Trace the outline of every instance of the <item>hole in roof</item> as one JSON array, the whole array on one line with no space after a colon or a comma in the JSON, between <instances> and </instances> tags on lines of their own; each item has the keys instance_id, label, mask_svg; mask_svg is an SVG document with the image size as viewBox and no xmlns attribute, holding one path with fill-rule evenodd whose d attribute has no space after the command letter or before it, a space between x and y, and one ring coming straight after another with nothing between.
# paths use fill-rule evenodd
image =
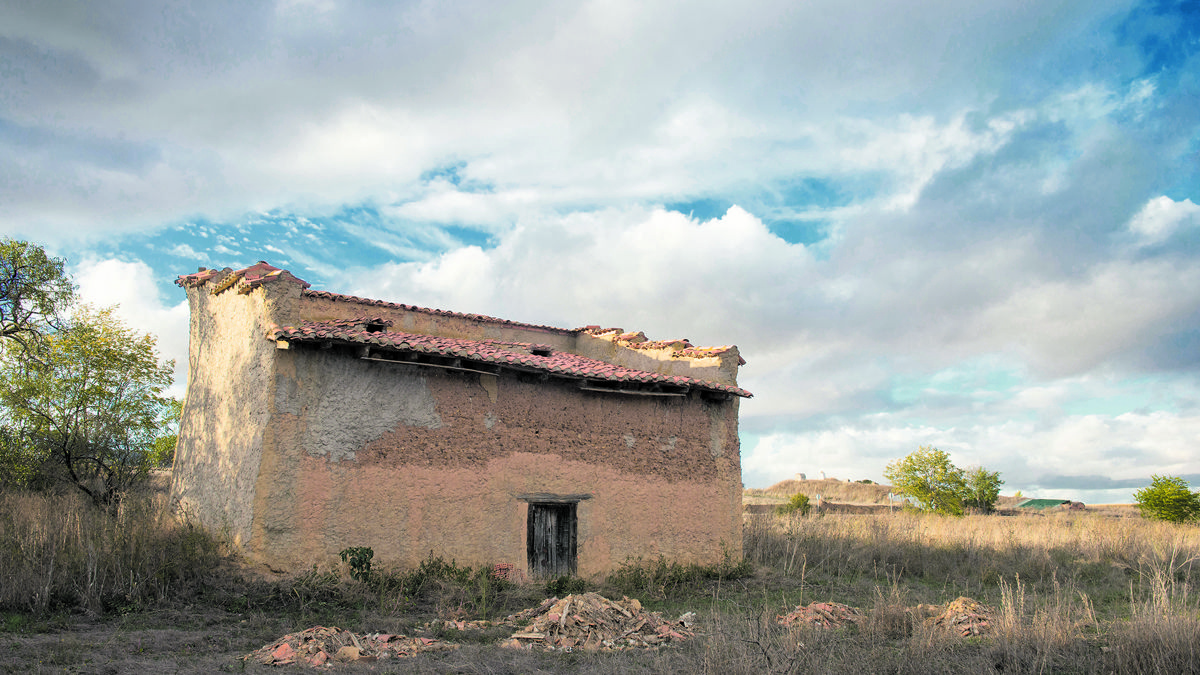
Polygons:
<instances>
[{"instance_id":1,"label":"hole in roof","mask_svg":"<svg viewBox=\"0 0 1200 675\"><path fill-rule=\"evenodd\" d=\"M371 333L383 332L385 329L385 325L382 323L368 323L366 326L366 332Z\"/></svg>"},{"instance_id":2,"label":"hole in roof","mask_svg":"<svg viewBox=\"0 0 1200 675\"><path fill-rule=\"evenodd\" d=\"M530 351L531 355L544 356L546 357L551 356L552 350L548 348L533 348Z\"/></svg>"}]
</instances>

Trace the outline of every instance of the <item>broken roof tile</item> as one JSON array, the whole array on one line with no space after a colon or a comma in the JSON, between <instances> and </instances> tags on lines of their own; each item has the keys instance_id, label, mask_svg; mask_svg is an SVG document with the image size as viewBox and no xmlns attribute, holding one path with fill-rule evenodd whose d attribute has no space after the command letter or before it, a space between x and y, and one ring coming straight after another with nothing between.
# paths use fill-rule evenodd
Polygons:
<instances>
[{"instance_id":1,"label":"broken roof tile","mask_svg":"<svg viewBox=\"0 0 1200 675\"><path fill-rule=\"evenodd\" d=\"M549 374L580 377L613 382L635 381L644 383L665 384L696 388L750 398L750 393L737 387L689 377L660 374L616 365L567 352L553 351L548 355L513 352L513 346L528 348L540 345L489 340L472 340L396 332L367 333L350 330L333 322L303 322L297 326L272 326L267 335L268 339L289 342L335 341L350 344L376 344L400 351L408 351L466 358L482 364L521 365Z\"/></svg>"},{"instance_id":2,"label":"broken roof tile","mask_svg":"<svg viewBox=\"0 0 1200 675\"><path fill-rule=\"evenodd\" d=\"M295 277L285 270L274 267L264 261L260 261L254 265L240 270L226 268L220 271L201 268L198 272L188 275L180 275L174 282L181 287L199 287L212 280L219 278L211 292L215 295L237 285L239 294L245 294L265 283L287 276L307 288L310 284Z\"/></svg>"},{"instance_id":3,"label":"broken roof tile","mask_svg":"<svg viewBox=\"0 0 1200 675\"><path fill-rule=\"evenodd\" d=\"M302 292L306 296L340 302L354 303L382 307L396 308L412 312L418 312L431 315L467 319L472 321L535 329L564 334L577 332L552 326L532 324L514 321L478 314L461 313L446 310L426 308L417 306L371 299L325 291L306 289Z\"/></svg>"}]
</instances>

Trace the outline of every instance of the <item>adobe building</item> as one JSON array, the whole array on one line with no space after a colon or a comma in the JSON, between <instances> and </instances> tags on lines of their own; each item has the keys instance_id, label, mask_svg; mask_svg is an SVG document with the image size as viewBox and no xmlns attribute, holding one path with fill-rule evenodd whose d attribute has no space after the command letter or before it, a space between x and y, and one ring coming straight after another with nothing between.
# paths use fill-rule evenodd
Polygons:
<instances>
[{"instance_id":1,"label":"adobe building","mask_svg":"<svg viewBox=\"0 0 1200 675\"><path fill-rule=\"evenodd\" d=\"M751 396L735 383L740 360L736 347L698 348L685 341L650 342L641 334L594 326L569 330L316 291L289 273L262 262L243 270L204 270L177 278L191 304L189 379L175 458L172 494L207 527L223 532L248 557L278 569L295 570L336 560L341 549L371 546L377 563L414 566L432 553L465 564L508 564L530 576L603 574L630 558L663 556L678 562L715 563L726 553L742 558L738 398Z\"/></svg>"}]
</instances>

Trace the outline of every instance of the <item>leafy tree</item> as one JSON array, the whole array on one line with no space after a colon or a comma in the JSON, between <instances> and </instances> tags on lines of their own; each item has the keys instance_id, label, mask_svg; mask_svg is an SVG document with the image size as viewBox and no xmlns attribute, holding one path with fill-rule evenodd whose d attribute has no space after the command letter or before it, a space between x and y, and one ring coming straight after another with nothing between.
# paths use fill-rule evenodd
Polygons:
<instances>
[{"instance_id":1,"label":"leafy tree","mask_svg":"<svg viewBox=\"0 0 1200 675\"><path fill-rule=\"evenodd\" d=\"M1192 521L1200 518L1200 493L1192 492L1184 478L1154 475L1150 486L1137 490L1134 494L1135 500L1143 516L1178 523Z\"/></svg>"},{"instance_id":2,"label":"leafy tree","mask_svg":"<svg viewBox=\"0 0 1200 675\"><path fill-rule=\"evenodd\" d=\"M995 510L995 504L999 497L1000 487L1003 483L998 472L990 472L982 467L976 467L966 472L965 479L966 484L963 496L963 505L989 514Z\"/></svg>"},{"instance_id":3,"label":"leafy tree","mask_svg":"<svg viewBox=\"0 0 1200 675\"><path fill-rule=\"evenodd\" d=\"M74 298L74 287L64 269L65 262L61 259L48 257L42 247L26 242L5 238L0 240L0 341L15 341L28 354L34 344L48 329L59 328L60 318Z\"/></svg>"},{"instance_id":4,"label":"leafy tree","mask_svg":"<svg viewBox=\"0 0 1200 675\"><path fill-rule=\"evenodd\" d=\"M63 328L40 339L36 358L28 357L24 344L0 343L0 421L4 428L0 468L4 479L38 489L62 484L73 485L98 504L109 503L148 471L160 422L170 403L161 394L170 382L172 363L159 363L153 337L139 334L123 325L109 309L94 310L81 305Z\"/></svg>"},{"instance_id":5,"label":"leafy tree","mask_svg":"<svg viewBox=\"0 0 1200 675\"><path fill-rule=\"evenodd\" d=\"M923 446L902 459L888 464L883 474L891 481L896 492L908 497L924 510L951 515L963 515L963 496L967 490L964 472L952 463L948 454L930 446Z\"/></svg>"},{"instance_id":6,"label":"leafy tree","mask_svg":"<svg viewBox=\"0 0 1200 675\"><path fill-rule=\"evenodd\" d=\"M156 437L150 456L152 465L158 467L171 467L173 463L183 403L180 399L171 398L166 400L160 425L168 432Z\"/></svg>"}]
</instances>

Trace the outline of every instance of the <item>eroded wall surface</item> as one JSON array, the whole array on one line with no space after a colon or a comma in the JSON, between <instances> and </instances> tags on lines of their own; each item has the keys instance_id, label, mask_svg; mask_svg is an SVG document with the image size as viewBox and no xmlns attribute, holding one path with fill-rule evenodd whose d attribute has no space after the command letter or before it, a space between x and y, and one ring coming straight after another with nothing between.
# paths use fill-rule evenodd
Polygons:
<instances>
[{"instance_id":1,"label":"eroded wall surface","mask_svg":"<svg viewBox=\"0 0 1200 675\"><path fill-rule=\"evenodd\" d=\"M274 421L266 439L255 512L253 551L276 566L294 568L333 559L341 548L370 545L379 561L414 565L432 552L467 563L509 562L524 570L527 503L518 497L535 493L592 495L577 505L579 574L606 572L630 557L664 555L683 562L719 562L723 550L741 556L741 488L736 399L713 403L693 394L686 398L629 396L580 391L569 383L363 361L335 351L279 350L273 398Z\"/></svg>"},{"instance_id":2,"label":"eroded wall surface","mask_svg":"<svg viewBox=\"0 0 1200 675\"><path fill-rule=\"evenodd\" d=\"M213 296L209 286L188 289L191 318L188 385L181 420L172 479L172 494L187 512L211 530L228 535L237 547L250 542L264 433L269 430L276 347L263 337L270 322L293 315L300 288L294 284L278 284L241 295L232 290Z\"/></svg>"}]
</instances>

